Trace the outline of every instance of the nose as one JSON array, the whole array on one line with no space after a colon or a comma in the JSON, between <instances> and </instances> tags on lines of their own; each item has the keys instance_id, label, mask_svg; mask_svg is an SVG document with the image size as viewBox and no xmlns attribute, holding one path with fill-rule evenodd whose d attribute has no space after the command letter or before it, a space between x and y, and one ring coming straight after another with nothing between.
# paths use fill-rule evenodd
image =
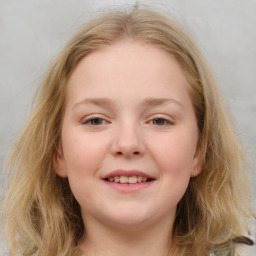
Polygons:
<instances>
[{"instance_id":1,"label":"nose","mask_svg":"<svg viewBox=\"0 0 256 256\"><path fill-rule=\"evenodd\" d=\"M145 151L145 147L143 138L142 133L141 133L139 128L134 125L123 125L122 127L118 127L115 131L115 134L113 142L111 148L111 153L115 156L117 157L134 158L144 155Z\"/></svg>"}]
</instances>

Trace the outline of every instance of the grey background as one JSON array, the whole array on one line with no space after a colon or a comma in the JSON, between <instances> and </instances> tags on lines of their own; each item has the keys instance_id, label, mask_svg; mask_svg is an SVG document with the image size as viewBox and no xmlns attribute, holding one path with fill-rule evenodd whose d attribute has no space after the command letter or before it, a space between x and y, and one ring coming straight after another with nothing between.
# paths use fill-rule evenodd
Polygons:
<instances>
[{"instance_id":1,"label":"grey background","mask_svg":"<svg viewBox=\"0 0 256 256\"><path fill-rule=\"evenodd\" d=\"M206 0L124 1L104 0L99 1L85 0L0 0L0 115L1 119L0 128L0 168L2 169L4 159L10 146L18 135L25 123L31 106L32 98L36 88L40 83L44 73L52 60L75 31L96 14L116 6L131 5L137 3L150 6L155 10L160 11L169 16L183 26L199 45L210 65L217 81L230 106L237 123L237 128L245 149L252 164L251 182L253 190L253 203L256 207L255 192L254 188L256 184L255 171L256 162L255 158L256 150L256 67L256 0ZM0 195L4 190L4 183L3 172L0 170Z\"/></svg>"}]
</instances>

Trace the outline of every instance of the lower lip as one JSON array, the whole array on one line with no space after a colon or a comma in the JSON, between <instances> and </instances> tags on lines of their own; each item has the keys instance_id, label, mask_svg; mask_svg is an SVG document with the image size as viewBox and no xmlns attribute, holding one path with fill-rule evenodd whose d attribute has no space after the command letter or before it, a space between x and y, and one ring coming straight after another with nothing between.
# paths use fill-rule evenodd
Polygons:
<instances>
[{"instance_id":1,"label":"lower lip","mask_svg":"<svg viewBox=\"0 0 256 256\"><path fill-rule=\"evenodd\" d=\"M144 182L132 184L122 183L111 182L104 180L105 184L106 184L112 188L120 192L127 193L136 192L149 187L150 186L154 183L154 181Z\"/></svg>"}]
</instances>

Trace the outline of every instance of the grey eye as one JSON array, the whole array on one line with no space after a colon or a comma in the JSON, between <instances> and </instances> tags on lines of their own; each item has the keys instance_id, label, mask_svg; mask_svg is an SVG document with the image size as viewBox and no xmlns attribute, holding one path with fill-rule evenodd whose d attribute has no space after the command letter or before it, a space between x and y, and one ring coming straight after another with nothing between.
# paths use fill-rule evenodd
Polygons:
<instances>
[{"instance_id":1,"label":"grey eye","mask_svg":"<svg viewBox=\"0 0 256 256\"><path fill-rule=\"evenodd\" d=\"M100 118L94 118L90 120L89 119L89 124L92 125L99 125L103 124L103 122L104 120Z\"/></svg>"},{"instance_id":2,"label":"grey eye","mask_svg":"<svg viewBox=\"0 0 256 256\"><path fill-rule=\"evenodd\" d=\"M153 119L152 122L154 125L164 125L169 123L166 119L160 118L155 118L157 119Z\"/></svg>"}]
</instances>

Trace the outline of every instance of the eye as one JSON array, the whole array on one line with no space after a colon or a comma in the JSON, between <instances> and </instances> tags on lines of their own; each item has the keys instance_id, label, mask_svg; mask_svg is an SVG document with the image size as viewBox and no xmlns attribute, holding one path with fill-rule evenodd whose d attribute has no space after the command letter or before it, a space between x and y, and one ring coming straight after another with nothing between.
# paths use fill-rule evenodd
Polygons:
<instances>
[{"instance_id":1,"label":"eye","mask_svg":"<svg viewBox=\"0 0 256 256\"><path fill-rule=\"evenodd\" d=\"M100 117L96 117L90 116L88 117L84 120L83 120L82 124L92 126L99 126L104 125L108 123L108 121Z\"/></svg>"},{"instance_id":2,"label":"eye","mask_svg":"<svg viewBox=\"0 0 256 256\"><path fill-rule=\"evenodd\" d=\"M90 119L90 120L85 123L87 123L91 125L102 125L104 122L105 121L101 118L92 118L94 119Z\"/></svg>"},{"instance_id":3,"label":"eye","mask_svg":"<svg viewBox=\"0 0 256 256\"><path fill-rule=\"evenodd\" d=\"M172 125L173 123L172 121L166 118L158 117L155 118L150 120L149 123L150 124L157 126L163 126Z\"/></svg>"},{"instance_id":4,"label":"eye","mask_svg":"<svg viewBox=\"0 0 256 256\"><path fill-rule=\"evenodd\" d=\"M155 118L157 119L153 119L152 122L154 125L165 125L169 123L168 121L162 118Z\"/></svg>"}]
</instances>

